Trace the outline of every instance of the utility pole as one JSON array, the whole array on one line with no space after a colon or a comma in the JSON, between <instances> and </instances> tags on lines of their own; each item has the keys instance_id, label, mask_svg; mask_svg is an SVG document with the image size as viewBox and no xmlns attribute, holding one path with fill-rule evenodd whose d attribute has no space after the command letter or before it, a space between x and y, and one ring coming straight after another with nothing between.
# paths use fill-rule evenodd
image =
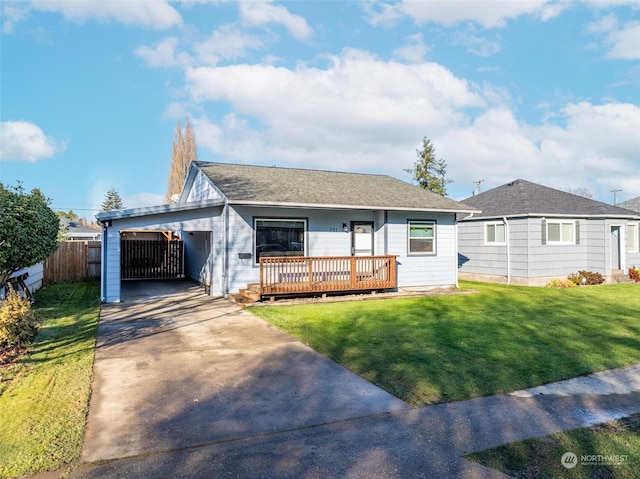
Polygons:
<instances>
[{"instance_id":1,"label":"utility pole","mask_svg":"<svg viewBox=\"0 0 640 479\"><path fill-rule=\"evenodd\" d=\"M477 185L477 193L475 194L480 194L481 192L481 186L480 186L482 182L484 182L483 178L472 182Z\"/></svg>"},{"instance_id":2,"label":"utility pole","mask_svg":"<svg viewBox=\"0 0 640 479\"><path fill-rule=\"evenodd\" d=\"M623 191L622 189L615 189L609 191L613 193L613 205L615 206L617 203L617 193Z\"/></svg>"}]
</instances>

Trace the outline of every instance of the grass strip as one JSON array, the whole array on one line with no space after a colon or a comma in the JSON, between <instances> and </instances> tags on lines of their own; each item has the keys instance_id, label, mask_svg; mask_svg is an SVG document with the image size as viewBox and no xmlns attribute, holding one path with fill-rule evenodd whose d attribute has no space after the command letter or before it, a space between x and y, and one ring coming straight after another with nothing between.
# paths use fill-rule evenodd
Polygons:
<instances>
[{"instance_id":1,"label":"grass strip","mask_svg":"<svg viewBox=\"0 0 640 479\"><path fill-rule=\"evenodd\" d=\"M335 303L252 307L251 312L287 332L356 373L416 407L516 390L640 362L640 284L607 285L560 290L466 282L462 288L476 290L476 294L428 296L424 297Z\"/></svg>"},{"instance_id":2,"label":"grass strip","mask_svg":"<svg viewBox=\"0 0 640 479\"><path fill-rule=\"evenodd\" d=\"M629 417L590 427L577 429L551 435L544 438L527 440L506 445L466 456L468 458L490 468L496 469L515 478L526 479L571 477L577 479L640 479L640 413ZM573 453L575 458L566 459L565 453ZM563 455L565 462L563 466Z\"/></svg>"},{"instance_id":3,"label":"grass strip","mask_svg":"<svg viewBox=\"0 0 640 479\"><path fill-rule=\"evenodd\" d=\"M0 477L15 477L46 470L53 470L78 460L81 450L91 386L94 351L100 307L99 292L99 283L94 282L51 285L36 292L36 302L33 308L42 323L35 341L29 349L29 353L9 368L0 371Z\"/></svg>"}]
</instances>

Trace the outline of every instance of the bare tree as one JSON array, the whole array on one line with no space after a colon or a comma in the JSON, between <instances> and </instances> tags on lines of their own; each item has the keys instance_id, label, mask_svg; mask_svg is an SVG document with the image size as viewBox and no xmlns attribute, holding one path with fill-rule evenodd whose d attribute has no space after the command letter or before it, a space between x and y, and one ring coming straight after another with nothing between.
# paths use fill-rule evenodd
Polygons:
<instances>
[{"instance_id":1,"label":"bare tree","mask_svg":"<svg viewBox=\"0 0 640 479\"><path fill-rule=\"evenodd\" d=\"M166 198L168 202L171 202L171 197L176 194L180 193L187 175L190 164L198 159L196 140L189 118L187 118L184 130L183 130L180 122L177 123L172 147L172 155L171 159Z\"/></svg>"},{"instance_id":2,"label":"bare tree","mask_svg":"<svg viewBox=\"0 0 640 479\"><path fill-rule=\"evenodd\" d=\"M563 191L586 198L591 199L593 198L593 195L589 189L584 187L579 187L577 188L564 188Z\"/></svg>"}]
</instances>

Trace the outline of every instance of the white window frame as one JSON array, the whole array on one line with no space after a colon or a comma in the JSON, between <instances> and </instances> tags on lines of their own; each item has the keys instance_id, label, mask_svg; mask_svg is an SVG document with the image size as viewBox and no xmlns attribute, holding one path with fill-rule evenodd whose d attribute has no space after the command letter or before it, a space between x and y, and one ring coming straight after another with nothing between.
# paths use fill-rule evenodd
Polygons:
<instances>
[{"instance_id":1,"label":"white window frame","mask_svg":"<svg viewBox=\"0 0 640 479\"><path fill-rule=\"evenodd\" d=\"M437 253L437 225L436 221L432 220L407 220L407 256L435 256ZM432 242L432 252L411 252L411 226L431 226L433 230L433 237L429 238ZM414 238L415 240L420 239L418 238Z\"/></svg>"},{"instance_id":2,"label":"white window frame","mask_svg":"<svg viewBox=\"0 0 640 479\"><path fill-rule=\"evenodd\" d=\"M504 222L498 222L489 222L484 224L484 239L485 245L506 245L506 228ZM489 226L502 226L503 230L503 234L504 240L502 241L498 241L494 239L494 241L489 241L489 233L488 235ZM496 236L494 233L494 237Z\"/></svg>"},{"instance_id":3,"label":"white window frame","mask_svg":"<svg viewBox=\"0 0 640 479\"><path fill-rule=\"evenodd\" d=\"M640 223L629 223L627 226L627 251L632 252L640 252L640 240L639 236L640 232Z\"/></svg>"},{"instance_id":4,"label":"white window frame","mask_svg":"<svg viewBox=\"0 0 640 479\"><path fill-rule=\"evenodd\" d=\"M288 217L284 218L272 217L253 217L253 253L255 257L254 260L255 264L260 264L260 259L257 250L257 234L258 230L257 225L258 221L289 222L303 223L303 239L304 237L302 256L306 256L307 254L308 222L308 218L296 218Z\"/></svg>"},{"instance_id":5,"label":"white window frame","mask_svg":"<svg viewBox=\"0 0 640 479\"><path fill-rule=\"evenodd\" d=\"M553 244L557 245L561 244L568 245L576 245L576 220L562 220L546 219L546 238L547 244ZM560 225L560 240L550 240L549 231L549 226L552 224ZM572 228L572 240L568 241L564 240L562 234L563 230L562 226L567 224L571 224Z\"/></svg>"}]
</instances>

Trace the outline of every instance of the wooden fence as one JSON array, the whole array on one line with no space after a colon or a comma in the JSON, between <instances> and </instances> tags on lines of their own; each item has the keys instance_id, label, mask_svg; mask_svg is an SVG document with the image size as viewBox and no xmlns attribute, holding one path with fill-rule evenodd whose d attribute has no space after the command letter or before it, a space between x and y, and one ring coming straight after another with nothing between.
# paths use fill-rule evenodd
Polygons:
<instances>
[{"instance_id":1,"label":"wooden fence","mask_svg":"<svg viewBox=\"0 0 640 479\"><path fill-rule=\"evenodd\" d=\"M49 284L70 281L81 281L89 279L96 279L100 278L101 265L101 241L64 241L59 244L57 251L44 261L44 275L43 280L44 284Z\"/></svg>"}]
</instances>

